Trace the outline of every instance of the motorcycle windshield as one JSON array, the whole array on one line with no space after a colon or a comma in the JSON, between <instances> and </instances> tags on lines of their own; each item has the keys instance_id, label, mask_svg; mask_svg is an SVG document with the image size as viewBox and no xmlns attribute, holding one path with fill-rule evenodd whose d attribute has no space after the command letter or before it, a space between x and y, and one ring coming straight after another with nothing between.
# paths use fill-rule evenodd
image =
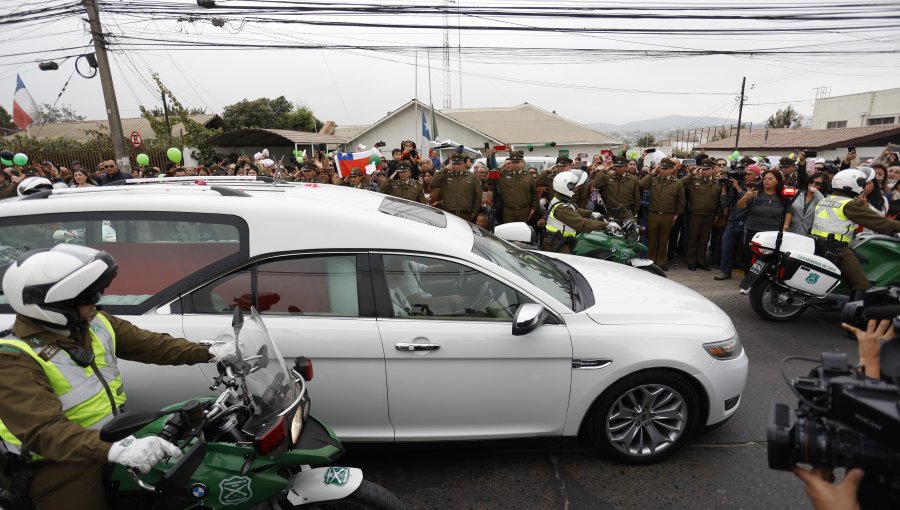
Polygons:
<instances>
[{"instance_id":1,"label":"motorcycle windshield","mask_svg":"<svg viewBox=\"0 0 900 510\"><path fill-rule=\"evenodd\" d=\"M245 375L246 390L253 403L254 413L251 419L245 424L245 431L254 434L259 425L284 411L300 397L300 389L294 382L281 354L269 334L260 316L255 308L251 308L250 318L237 327L224 334L218 340L237 341L237 349L238 361L233 365Z\"/></svg>"}]
</instances>

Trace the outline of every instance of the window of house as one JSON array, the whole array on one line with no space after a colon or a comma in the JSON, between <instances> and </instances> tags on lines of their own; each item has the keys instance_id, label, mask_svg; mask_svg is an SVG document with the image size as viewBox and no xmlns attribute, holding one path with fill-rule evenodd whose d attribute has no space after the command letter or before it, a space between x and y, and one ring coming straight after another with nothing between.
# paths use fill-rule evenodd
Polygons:
<instances>
[{"instance_id":1,"label":"window of house","mask_svg":"<svg viewBox=\"0 0 900 510\"><path fill-rule=\"evenodd\" d=\"M867 126L884 125L889 125L894 123L895 119L892 115L887 117L876 117L867 119Z\"/></svg>"},{"instance_id":2,"label":"window of house","mask_svg":"<svg viewBox=\"0 0 900 510\"><path fill-rule=\"evenodd\" d=\"M841 121L833 121L827 122L826 127L826 129L844 128L847 126L847 122L848 121L845 120Z\"/></svg>"}]
</instances>

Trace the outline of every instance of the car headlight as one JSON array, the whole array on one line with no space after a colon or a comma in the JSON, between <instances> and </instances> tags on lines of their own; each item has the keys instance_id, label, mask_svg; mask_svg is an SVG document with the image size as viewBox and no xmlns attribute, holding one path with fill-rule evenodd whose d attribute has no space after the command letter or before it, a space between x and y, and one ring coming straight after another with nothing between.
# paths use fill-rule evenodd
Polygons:
<instances>
[{"instance_id":1,"label":"car headlight","mask_svg":"<svg viewBox=\"0 0 900 510\"><path fill-rule=\"evenodd\" d=\"M733 359L739 357L742 352L742 345L737 334L735 336L729 339L721 341L703 344L702 346L710 356L716 359L723 360Z\"/></svg>"}]
</instances>

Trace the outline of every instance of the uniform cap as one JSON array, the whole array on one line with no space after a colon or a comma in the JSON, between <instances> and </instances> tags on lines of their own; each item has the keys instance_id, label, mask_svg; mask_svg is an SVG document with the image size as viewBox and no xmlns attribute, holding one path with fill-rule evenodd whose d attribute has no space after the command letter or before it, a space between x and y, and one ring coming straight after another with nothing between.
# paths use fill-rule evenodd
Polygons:
<instances>
[{"instance_id":1,"label":"uniform cap","mask_svg":"<svg viewBox=\"0 0 900 510\"><path fill-rule=\"evenodd\" d=\"M467 160L467 156L465 154L461 153L455 153L450 156L451 161L454 162L459 163L463 163Z\"/></svg>"},{"instance_id":2,"label":"uniform cap","mask_svg":"<svg viewBox=\"0 0 900 510\"><path fill-rule=\"evenodd\" d=\"M739 160L739 164L742 165L751 165L756 163L756 159L755 161L752 157L744 156Z\"/></svg>"},{"instance_id":3,"label":"uniform cap","mask_svg":"<svg viewBox=\"0 0 900 510\"><path fill-rule=\"evenodd\" d=\"M358 168L355 168L351 170L350 174L351 178L353 176L361 177L362 173Z\"/></svg>"},{"instance_id":4,"label":"uniform cap","mask_svg":"<svg viewBox=\"0 0 900 510\"><path fill-rule=\"evenodd\" d=\"M569 165L573 164L573 160L571 158L567 157L558 157L556 161L557 166L558 165Z\"/></svg>"},{"instance_id":5,"label":"uniform cap","mask_svg":"<svg viewBox=\"0 0 900 510\"><path fill-rule=\"evenodd\" d=\"M612 165L615 166L624 166L628 164L628 160L625 156L617 155L612 157Z\"/></svg>"},{"instance_id":6,"label":"uniform cap","mask_svg":"<svg viewBox=\"0 0 900 510\"><path fill-rule=\"evenodd\" d=\"M397 166L400 171L407 170L411 169L412 163L411 165L411 161L407 160L402 160L398 162Z\"/></svg>"},{"instance_id":7,"label":"uniform cap","mask_svg":"<svg viewBox=\"0 0 900 510\"><path fill-rule=\"evenodd\" d=\"M788 167L793 166L797 163L794 159L787 157L782 157L779 161L779 166L784 167Z\"/></svg>"},{"instance_id":8,"label":"uniform cap","mask_svg":"<svg viewBox=\"0 0 900 510\"><path fill-rule=\"evenodd\" d=\"M661 160L660 165L663 168L673 168L676 166L676 162L670 158L665 158Z\"/></svg>"},{"instance_id":9,"label":"uniform cap","mask_svg":"<svg viewBox=\"0 0 900 510\"><path fill-rule=\"evenodd\" d=\"M705 159L704 159L699 162L699 166L702 168L707 169L716 167L716 160L709 158Z\"/></svg>"},{"instance_id":10,"label":"uniform cap","mask_svg":"<svg viewBox=\"0 0 900 510\"><path fill-rule=\"evenodd\" d=\"M318 168L314 163L310 162L306 162L301 166L301 170L306 171L314 171L314 172L318 170Z\"/></svg>"},{"instance_id":11,"label":"uniform cap","mask_svg":"<svg viewBox=\"0 0 900 510\"><path fill-rule=\"evenodd\" d=\"M522 151L510 150L508 160L513 161L521 161L524 159L524 155Z\"/></svg>"}]
</instances>

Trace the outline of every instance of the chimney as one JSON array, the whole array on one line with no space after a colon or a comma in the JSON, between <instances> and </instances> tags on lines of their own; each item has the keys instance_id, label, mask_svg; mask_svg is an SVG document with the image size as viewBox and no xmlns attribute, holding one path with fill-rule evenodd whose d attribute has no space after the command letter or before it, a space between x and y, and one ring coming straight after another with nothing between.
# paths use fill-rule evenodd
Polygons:
<instances>
[{"instance_id":1,"label":"chimney","mask_svg":"<svg viewBox=\"0 0 900 510\"><path fill-rule=\"evenodd\" d=\"M764 143L766 143L768 139L769 131L767 128L764 135Z\"/></svg>"}]
</instances>

